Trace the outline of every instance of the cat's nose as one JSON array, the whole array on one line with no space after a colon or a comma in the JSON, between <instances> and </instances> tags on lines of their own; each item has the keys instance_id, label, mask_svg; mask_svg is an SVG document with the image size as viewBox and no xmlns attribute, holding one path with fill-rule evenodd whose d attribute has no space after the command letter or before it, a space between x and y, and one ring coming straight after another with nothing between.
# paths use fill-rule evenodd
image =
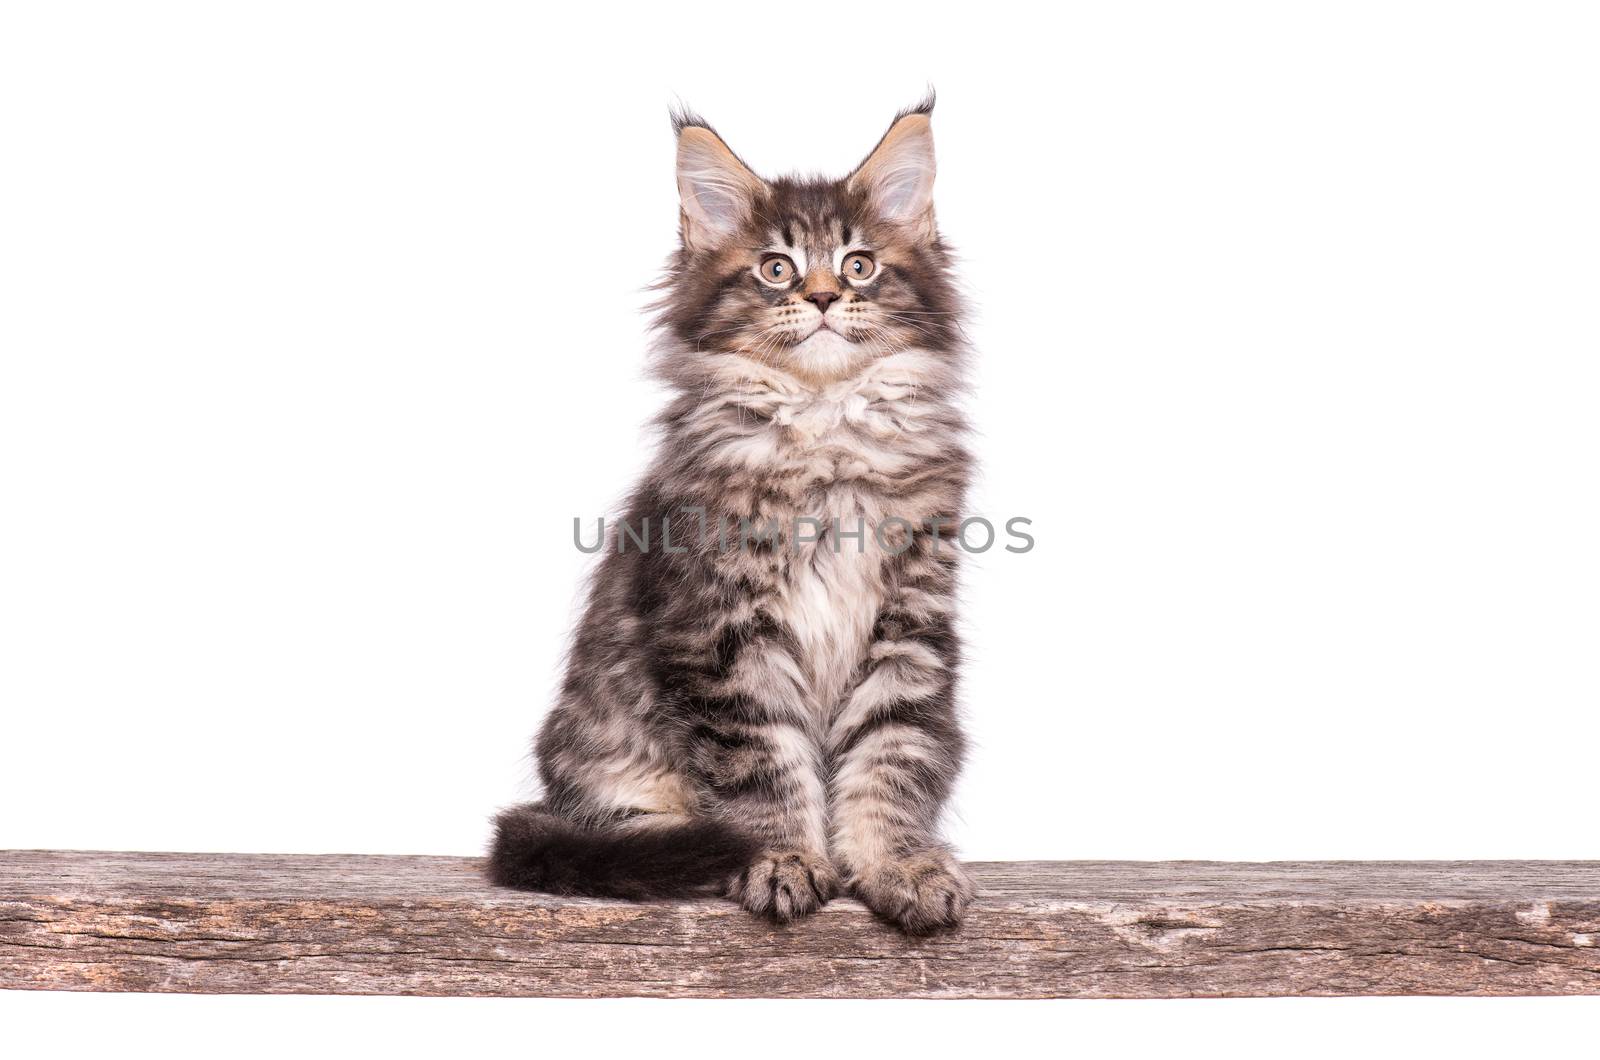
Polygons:
<instances>
[{"instance_id":1,"label":"cat's nose","mask_svg":"<svg viewBox=\"0 0 1600 1060\"><path fill-rule=\"evenodd\" d=\"M840 297L837 293L829 291L817 291L806 295L806 299L813 302L821 312L825 314L829 305Z\"/></svg>"}]
</instances>

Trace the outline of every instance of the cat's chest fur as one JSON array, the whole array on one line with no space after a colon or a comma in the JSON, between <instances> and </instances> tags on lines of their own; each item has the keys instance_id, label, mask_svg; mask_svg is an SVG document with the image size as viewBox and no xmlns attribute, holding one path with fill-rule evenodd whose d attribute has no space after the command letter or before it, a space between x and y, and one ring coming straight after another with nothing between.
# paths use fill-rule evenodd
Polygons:
<instances>
[{"instance_id":1,"label":"cat's chest fur","mask_svg":"<svg viewBox=\"0 0 1600 1060\"><path fill-rule=\"evenodd\" d=\"M802 522L784 576L776 586L777 616L793 635L810 688L814 707L821 711L832 710L864 656L883 598L887 554L874 538L874 521L865 513L880 506L846 483L814 491L812 511L818 523Z\"/></svg>"},{"instance_id":2,"label":"cat's chest fur","mask_svg":"<svg viewBox=\"0 0 1600 1060\"><path fill-rule=\"evenodd\" d=\"M926 518L929 501L904 487L931 441L922 429L914 386L891 374L870 375L817 392L764 394L760 420L753 420L728 452L760 486L768 513L785 521L787 550L770 598L774 616L794 638L812 707L821 718L833 709L863 662L885 594L892 555L878 535L886 520Z\"/></svg>"}]
</instances>

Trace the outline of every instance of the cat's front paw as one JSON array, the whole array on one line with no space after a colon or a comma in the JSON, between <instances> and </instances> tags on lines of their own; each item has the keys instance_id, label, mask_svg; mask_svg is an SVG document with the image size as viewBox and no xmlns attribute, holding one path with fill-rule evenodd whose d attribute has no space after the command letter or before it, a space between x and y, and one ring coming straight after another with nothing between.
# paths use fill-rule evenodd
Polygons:
<instances>
[{"instance_id":1,"label":"cat's front paw","mask_svg":"<svg viewBox=\"0 0 1600 1060\"><path fill-rule=\"evenodd\" d=\"M922 935L958 926L976 891L970 876L948 851L938 848L929 848L870 864L852 877L851 888L856 897L876 913L909 934Z\"/></svg>"},{"instance_id":2,"label":"cat's front paw","mask_svg":"<svg viewBox=\"0 0 1600 1060\"><path fill-rule=\"evenodd\" d=\"M839 892L839 879L830 861L824 857L797 851L768 851L761 855L730 882L727 895L752 913L783 924L814 913Z\"/></svg>"}]
</instances>

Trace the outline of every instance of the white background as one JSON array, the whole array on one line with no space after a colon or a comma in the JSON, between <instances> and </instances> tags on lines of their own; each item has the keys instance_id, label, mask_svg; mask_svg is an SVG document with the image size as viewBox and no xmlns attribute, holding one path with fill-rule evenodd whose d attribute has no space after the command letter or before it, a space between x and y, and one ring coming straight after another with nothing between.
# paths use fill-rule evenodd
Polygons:
<instances>
[{"instance_id":1,"label":"white background","mask_svg":"<svg viewBox=\"0 0 1600 1060\"><path fill-rule=\"evenodd\" d=\"M1600 194L1600 25L1586 4L1146 4L1084 5L652 5L638 8L459 4L5 4L0 33L0 847L476 853L494 807L528 794L527 746L554 685L583 570L570 521L609 512L640 466L657 391L640 377L648 285L676 238L668 106L680 98L702 111L759 171L847 170L896 111L936 84L940 223L961 254L981 362L972 406L984 470L973 511L1034 519L1035 552L991 552L968 567L966 707L975 747L950 831L969 858L1595 858L1600 636ZM1453 1028L1463 1045L1600 1016L1590 1002L1266 1002L1197 1006L812 1006L834 1030L879 1021L954 1044L975 1027L1035 1027L1088 1043L1250 1041L1316 1027L1312 1053ZM473 1025L526 1042L518 1020L579 1031L601 1006L353 1001L6 997L0 1007L40 1027L86 1017L204 1028L277 1011L333 1041L378 1014L414 1044ZM793 1005L631 1006L622 1020L728 1034L796 1019Z\"/></svg>"}]
</instances>

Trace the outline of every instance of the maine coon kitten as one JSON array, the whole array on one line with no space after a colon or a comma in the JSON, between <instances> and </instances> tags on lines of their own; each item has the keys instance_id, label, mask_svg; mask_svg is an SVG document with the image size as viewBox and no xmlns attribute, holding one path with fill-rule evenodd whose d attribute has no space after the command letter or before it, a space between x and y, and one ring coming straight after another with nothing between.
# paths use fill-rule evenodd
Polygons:
<instances>
[{"instance_id":1,"label":"maine coon kitten","mask_svg":"<svg viewBox=\"0 0 1600 1060\"><path fill-rule=\"evenodd\" d=\"M964 752L953 701L959 650L954 625L957 547L952 541L970 471L958 399L964 350L947 250L934 226L931 101L899 115L870 155L845 179L760 179L697 117L676 119L682 241L665 281L655 370L677 394L660 418L661 448L607 542L571 652L562 692L535 745L545 798L499 815L489 869L494 882L538 891L639 899L717 891L780 923L810 914L844 888L904 930L920 933L958 924L974 889L937 832L938 818Z\"/></svg>"}]
</instances>

